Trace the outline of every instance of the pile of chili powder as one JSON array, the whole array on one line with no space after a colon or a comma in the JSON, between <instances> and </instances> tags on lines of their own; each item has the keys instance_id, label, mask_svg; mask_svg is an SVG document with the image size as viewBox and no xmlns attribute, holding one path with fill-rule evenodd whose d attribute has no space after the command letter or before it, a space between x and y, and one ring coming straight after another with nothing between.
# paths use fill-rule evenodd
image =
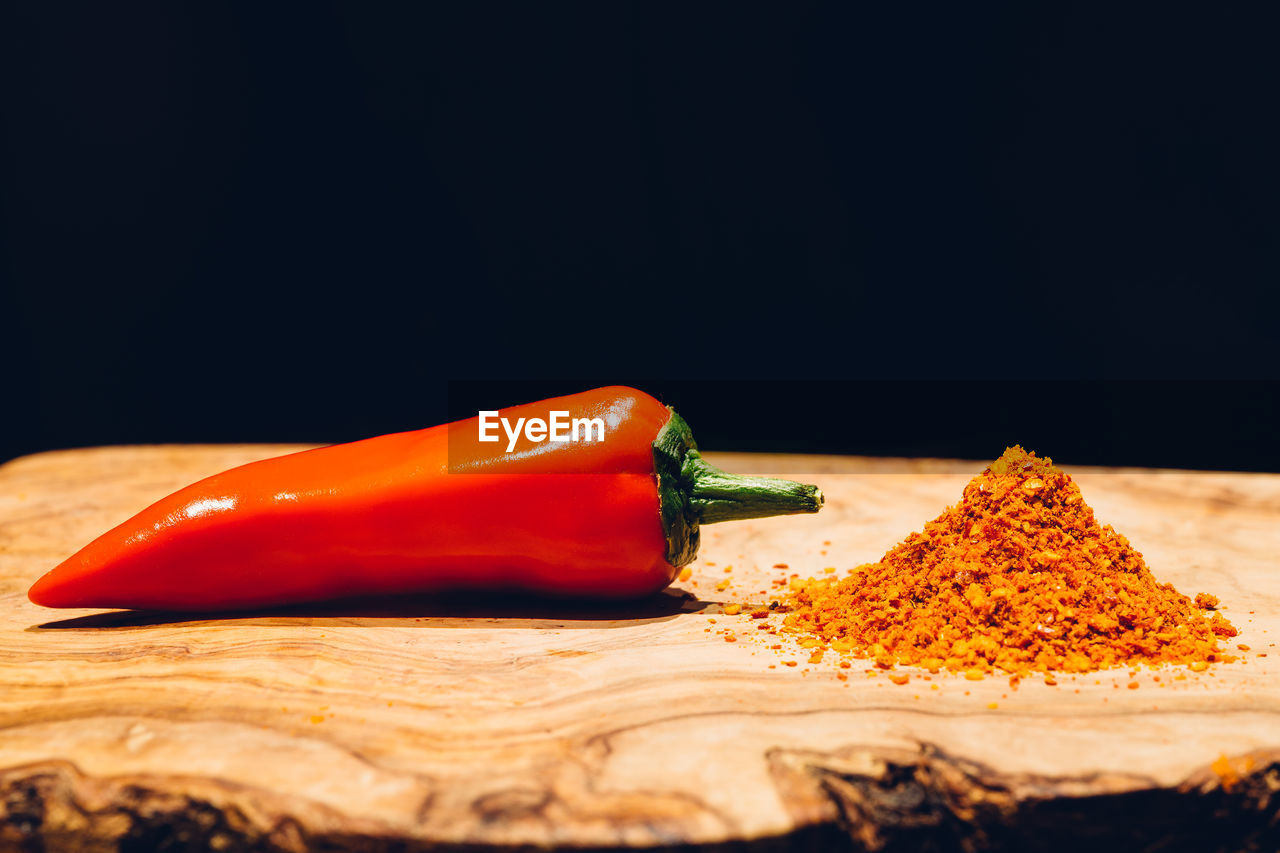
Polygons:
<instances>
[{"instance_id":1,"label":"pile of chili powder","mask_svg":"<svg viewBox=\"0 0 1280 853\"><path fill-rule=\"evenodd\" d=\"M1238 633L1220 613L1205 614L1217 604L1213 596L1198 595L1194 602L1167 583L1159 583L1125 537L1098 523L1073 480L1046 459L1015 446L968 484L960 502L886 553L880 562L859 566L846 576L798 582L791 594L784 629L815 636L830 649L876 660L881 667L903 664L977 674L1000 669L1016 678L1034 671L1079 673L1127 664L1187 664L1198 670L1215 661L1233 660L1220 649L1218 640Z\"/></svg>"}]
</instances>

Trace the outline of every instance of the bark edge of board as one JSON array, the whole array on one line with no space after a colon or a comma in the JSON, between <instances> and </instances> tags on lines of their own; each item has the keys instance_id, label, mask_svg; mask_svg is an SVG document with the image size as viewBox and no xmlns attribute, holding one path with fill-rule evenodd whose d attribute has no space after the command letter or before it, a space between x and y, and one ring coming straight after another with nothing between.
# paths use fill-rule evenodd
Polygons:
<instances>
[{"instance_id":1,"label":"bark edge of board","mask_svg":"<svg viewBox=\"0 0 1280 853\"><path fill-rule=\"evenodd\" d=\"M1139 775L1099 774L1077 778L1002 773L922 743L918 750L848 747L831 752L774 749L767 753L770 772L798 827L788 835L705 845L678 844L644 850L758 853L781 850L1043 850L1047 851L1106 850L1272 850L1280 848L1280 750L1259 750L1201 767L1176 786L1160 786ZM115 777L88 777L69 761L48 761L0 770L0 849L109 851L138 849L294 852L318 849L369 851L513 850L518 848L445 844L427 838L411 839L375 821L355 820L303 799L197 777L131 775Z\"/></svg>"}]
</instances>

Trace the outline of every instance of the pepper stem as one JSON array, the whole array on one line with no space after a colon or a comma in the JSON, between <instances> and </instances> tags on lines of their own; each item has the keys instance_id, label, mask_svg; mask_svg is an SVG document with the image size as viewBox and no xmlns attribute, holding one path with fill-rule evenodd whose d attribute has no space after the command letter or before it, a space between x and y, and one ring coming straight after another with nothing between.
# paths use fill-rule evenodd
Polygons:
<instances>
[{"instance_id":1,"label":"pepper stem","mask_svg":"<svg viewBox=\"0 0 1280 853\"><path fill-rule=\"evenodd\" d=\"M726 472L705 461L696 448L687 452L682 469L682 476L692 508L701 524L792 514L817 512L823 505L824 496L817 486L776 478L740 475Z\"/></svg>"},{"instance_id":2,"label":"pepper stem","mask_svg":"<svg viewBox=\"0 0 1280 853\"><path fill-rule=\"evenodd\" d=\"M653 444L653 456L658 485L660 515L667 546L666 559L673 567L686 565L695 559L699 543L699 524L789 514L817 512L823 506L823 495L817 487L780 479L737 475L722 471L702 459L687 423L672 409L668 422L660 431Z\"/></svg>"}]
</instances>

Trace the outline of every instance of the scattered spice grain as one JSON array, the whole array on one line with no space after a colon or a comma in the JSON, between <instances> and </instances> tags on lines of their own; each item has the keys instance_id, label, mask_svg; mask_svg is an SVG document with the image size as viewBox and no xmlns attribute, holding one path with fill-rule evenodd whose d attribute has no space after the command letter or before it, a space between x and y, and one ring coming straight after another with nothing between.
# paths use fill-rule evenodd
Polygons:
<instances>
[{"instance_id":1,"label":"scattered spice grain","mask_svg":"<svg viewBox=\"0 0 1280 853\"><path fill-rule=\"evenodd\" d=\"M1222 789L1229 794L1242 780L1242 775L1250 773L1254 768L1254 762L1252 758L1247 756L1234 762L1224 753L1220 753L1219 757L1210 765L1210 769L1218 776ZM1240 764L1239 770L1235 765Z\"/></svg>"}]
</instances>

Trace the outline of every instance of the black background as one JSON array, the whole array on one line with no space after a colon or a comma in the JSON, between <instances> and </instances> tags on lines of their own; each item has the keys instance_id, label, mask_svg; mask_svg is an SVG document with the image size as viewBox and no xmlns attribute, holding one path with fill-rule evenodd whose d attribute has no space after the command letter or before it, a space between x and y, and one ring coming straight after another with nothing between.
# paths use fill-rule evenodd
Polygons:
<instances>
[{"instance_id":1,"label":"black background","mask_svg":"<svg viewBox=\"0 0 1280 853\"><path fill-rule=\"evenodd\" d=\"M1015 441L1066 462L1280 470L1273 290L1279 278L1275 31L1259 13L1170 7L1094 9L702 4L416 4L405 10L367 4L255 4L31 5L6 20L0 313L5 376L0 459L56 447L137 442L342 441L598 384L636 383L681 408L704 447L992 458Z\"/></svg>"}]
</instances>

